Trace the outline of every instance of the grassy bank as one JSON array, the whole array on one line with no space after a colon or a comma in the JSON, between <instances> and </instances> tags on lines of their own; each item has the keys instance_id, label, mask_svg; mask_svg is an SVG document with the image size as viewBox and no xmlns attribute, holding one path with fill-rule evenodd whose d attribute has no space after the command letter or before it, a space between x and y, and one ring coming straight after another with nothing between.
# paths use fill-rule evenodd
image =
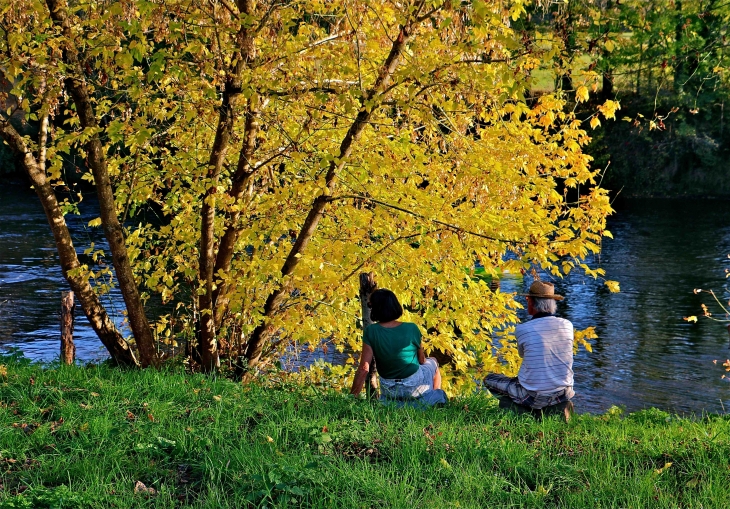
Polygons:
<instances>
[{"instance_id":1,"label":"grassy bank","mask_svg":"<svg viewBox=\"0 0 730 509\"><path fill-rule=\"evenodd\" d=\"M410 508L557 507L664 507L723 508L730 502L730 416L679 419L654 409L620 417L617 412L602 416L578 415L568 425L555 418L538 421L498 410L493 399L481 395L453 402L448 408L424 411L392 409L315 388L242 386L227 380L152 371L128 372L106 367L42 369L23 362L0 358L0 508L155 507L344 507Z\"/></svg>"}]
</instances>

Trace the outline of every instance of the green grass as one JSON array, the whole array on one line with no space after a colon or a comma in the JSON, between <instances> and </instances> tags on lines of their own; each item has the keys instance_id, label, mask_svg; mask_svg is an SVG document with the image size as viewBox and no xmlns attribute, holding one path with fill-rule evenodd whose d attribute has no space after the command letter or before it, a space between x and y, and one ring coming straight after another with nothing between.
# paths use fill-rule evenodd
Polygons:
<instances>
[{"instance_id":1,"label":"green grass","mask_svg":"<svg viewBox=\"0 0 730 509\"><path fill-rule=\"evenodd\" d=\"M264 507L380 508L507 507L724 508L730 500L730 416L711 416L683 420L654 409L623 416L615 412L602 416L578 415L567 424L554 417L542 421L501 411L490 396L478 395L452 402L447 408L423 411L391 408L354 399L330 390L277 384L242 386L227 380L175 372L125 371L103 366L41 368L22 361L0 358L8 374L0 368L0 508L166 507L227 508ZM133 491L138 481L156 493Z\"/></svg>"}]
</instances>

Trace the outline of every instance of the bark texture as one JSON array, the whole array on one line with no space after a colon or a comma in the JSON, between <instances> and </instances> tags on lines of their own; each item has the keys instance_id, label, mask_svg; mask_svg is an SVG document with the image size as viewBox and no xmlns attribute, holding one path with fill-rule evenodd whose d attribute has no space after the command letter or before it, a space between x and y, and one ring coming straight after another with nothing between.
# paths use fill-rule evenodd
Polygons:
<instances>
[{"instance_id":1,"label":"bark texture","mask_svg":"<svg viewBox=\"0 0 730 509\"><path fill-rule=\"evenodd\" d=\"M73 365L75 360L75 346L73 338L74 322L74 292L62 292L61 321L61 339L60 352L61 362L67 365Z\"/></svg>"},{"instance_id":2,"label":"bark texture","mask_svg":"<svg viewBox=\"0 0 730 509\"><path fill-rule=\"evenodd\" d=\"M215 318L214 277L216 259L215 246L216 185L225 159L236 116L236 105L241 92L241 77L244 69L256 55L252 29L244 24L237 35L238 49L232 59L231 68L227 70L227 74L215 137L208 164L207 178L209 182L208 189L201 210L201 234L199 252L199 278L204 288L203 292L198 298L198 305L200 312L200 323L199 346L202 368L209 372L218 368L220 363ZM255 0L238 0L237 5L240 12L248 17L254 13Z\"/></svg>"},{"instance_id":3,"label":"bark texture","mask_svg":"<svg viewBox=\"0 0 730 509\"><path fill-rule=\"evenodd\" d=\"M141 366L158 365L159 361L155 347L152 332L146 316L129 260L122 226L117 216L113 191L107 167L106 157L103 145L98 134L99 127L84 78L84 71L79 59L67 12L66 0L46 0L52 20L60 27L65 40L63 42L63 57L69 71L64 83L74 102L81 126L93 132L86 144L87 161L93 175L100 206L100 214L105 235L109 245L117 279L127 310L129 323L136 341Z\"/></svg>"},{"instance_id":4,"label":"bark texture","mask_svg":"<svg viewBox=\"0 0 730 509\"><path fill-rule=\"evenodd\" d=\"M237 168L232 180L232 186L229 194L239 204L247 194L250 198L251 190L251 183L255 170L252 164L255 148L255 140L259 130L259 124L258 119L260 110L253 107L249 98L244 129L244 141L239 157ZM214 275L221 271L228 273L230 269L235 246L240 230L238 224L241 213L240 208L236 208L230 217L224 233L221 239L215 264ZM215 307L215 326L220 327L224 316L227 311L230 300L228 296L229 287L222 282L213 293L213 300Z\"/></svg>"}]
</instances>

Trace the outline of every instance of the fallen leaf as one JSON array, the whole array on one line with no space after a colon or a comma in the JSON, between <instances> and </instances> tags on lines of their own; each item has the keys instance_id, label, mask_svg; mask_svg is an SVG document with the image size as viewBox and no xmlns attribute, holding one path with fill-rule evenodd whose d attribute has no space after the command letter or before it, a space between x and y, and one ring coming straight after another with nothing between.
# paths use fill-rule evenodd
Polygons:
<instances>
[{"instance_id":1,"label":"fallen leaf","mask_svg":"<svg viewBox=\"0 0 730 509\"><path fill-rule=\"evenodd\" d=\"M135 420L136 418L135 413L134 415L131 411L127 411L127 419L130 420Z\"/></svg>"},{"instance_id":2,"label":"fallen leaf","mask_svg":"<svg viewBox=\"0 0 730 509\"><path fill-rule=\"evenodd\" d=\"M671 462L666 462L664 466L662 468L654 470L656 474L661 474L666 470L671 467L673 463Z\"/></svg>"},{"instance_id":3,"label":"fallen leaf","mask_svg":"<svg viewBox=\"0 0 730 509\"><path fill-rule=\"evenodd\" d=\"M94 397L98 397L101 395L98 393L94 392L90 392L90 395Z\"/></svg>"},{"instance_id":4,"label":"fallen leaf","mask_svg":"<svg viewBox=\"0 0 730 509\"><path fill-rule=\"evenodd\" d=\"M135 484L134 489L134 493L137 494L141 494L151 496L156 494L156 490L153 488L148 488L145 484L138 480Z\"/></svg>"},{"instance_id":5,"label":"fallen leaf","mask_svg":"<svg viewBox=\"0 0 730 509\"><path fill-rule=\"evenodd\" d=\"M50 427L50 431L52 434L56 432L61 425L63 424L64 420L62 417L57 421L52 422Z\"/></svg>"},{"instance_id":6,"label":"fallen leaf","mask_svg":"<svg viewBox=\"0 0 730 509\"><path fill-rule=\"evenodd\" d=\"M266 438L269 443L275 442L274 441L274 439L272 437L268 436Z\"/></svg>"},{"instance_id":7,"label":"fallen leaf","mask_svg":"<svg viewBox=\"0 0 730 509\"><path fill-rule=\"evenodd\" d=\"M152 413L150 413L148 414L148 418L151 422L155 422L155 419Z\"/></svg>"},{"instance_id":8,"label":"fallen leaf","mask_svg":"<svg viewBox=\"0 0 730 509\"><path fill-rule=\"evenodd\" d=\"M217 395L213 396L213 398L215 401L219 402L223 399L222 398L220 395Z\"/></svg>"}]
</instances>

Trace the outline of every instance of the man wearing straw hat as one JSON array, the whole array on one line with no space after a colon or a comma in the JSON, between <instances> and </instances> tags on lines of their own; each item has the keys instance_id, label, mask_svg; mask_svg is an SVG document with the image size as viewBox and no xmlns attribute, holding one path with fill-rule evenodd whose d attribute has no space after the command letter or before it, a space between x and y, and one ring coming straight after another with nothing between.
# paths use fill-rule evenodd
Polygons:
<instances>
[{"instance_id":1,"label":"man wearing straw hat","mask_svg":"<svg viewBox=\"0 0 730 509\"><path fill-rule=\"evenodd\" d=\"M566 319L555 317L557 300L563 300L562 296L555 294L553 284L535 280L526 295L528 314L532 316L531 320L517 326L515 330L519 354L523 360L517 376L513 378L498 374L490 374L484 380L484 384L491 392L508 396L516 404L538 410L569 401L573 396L573 324Z\"/></svg>"}]
</instances>

